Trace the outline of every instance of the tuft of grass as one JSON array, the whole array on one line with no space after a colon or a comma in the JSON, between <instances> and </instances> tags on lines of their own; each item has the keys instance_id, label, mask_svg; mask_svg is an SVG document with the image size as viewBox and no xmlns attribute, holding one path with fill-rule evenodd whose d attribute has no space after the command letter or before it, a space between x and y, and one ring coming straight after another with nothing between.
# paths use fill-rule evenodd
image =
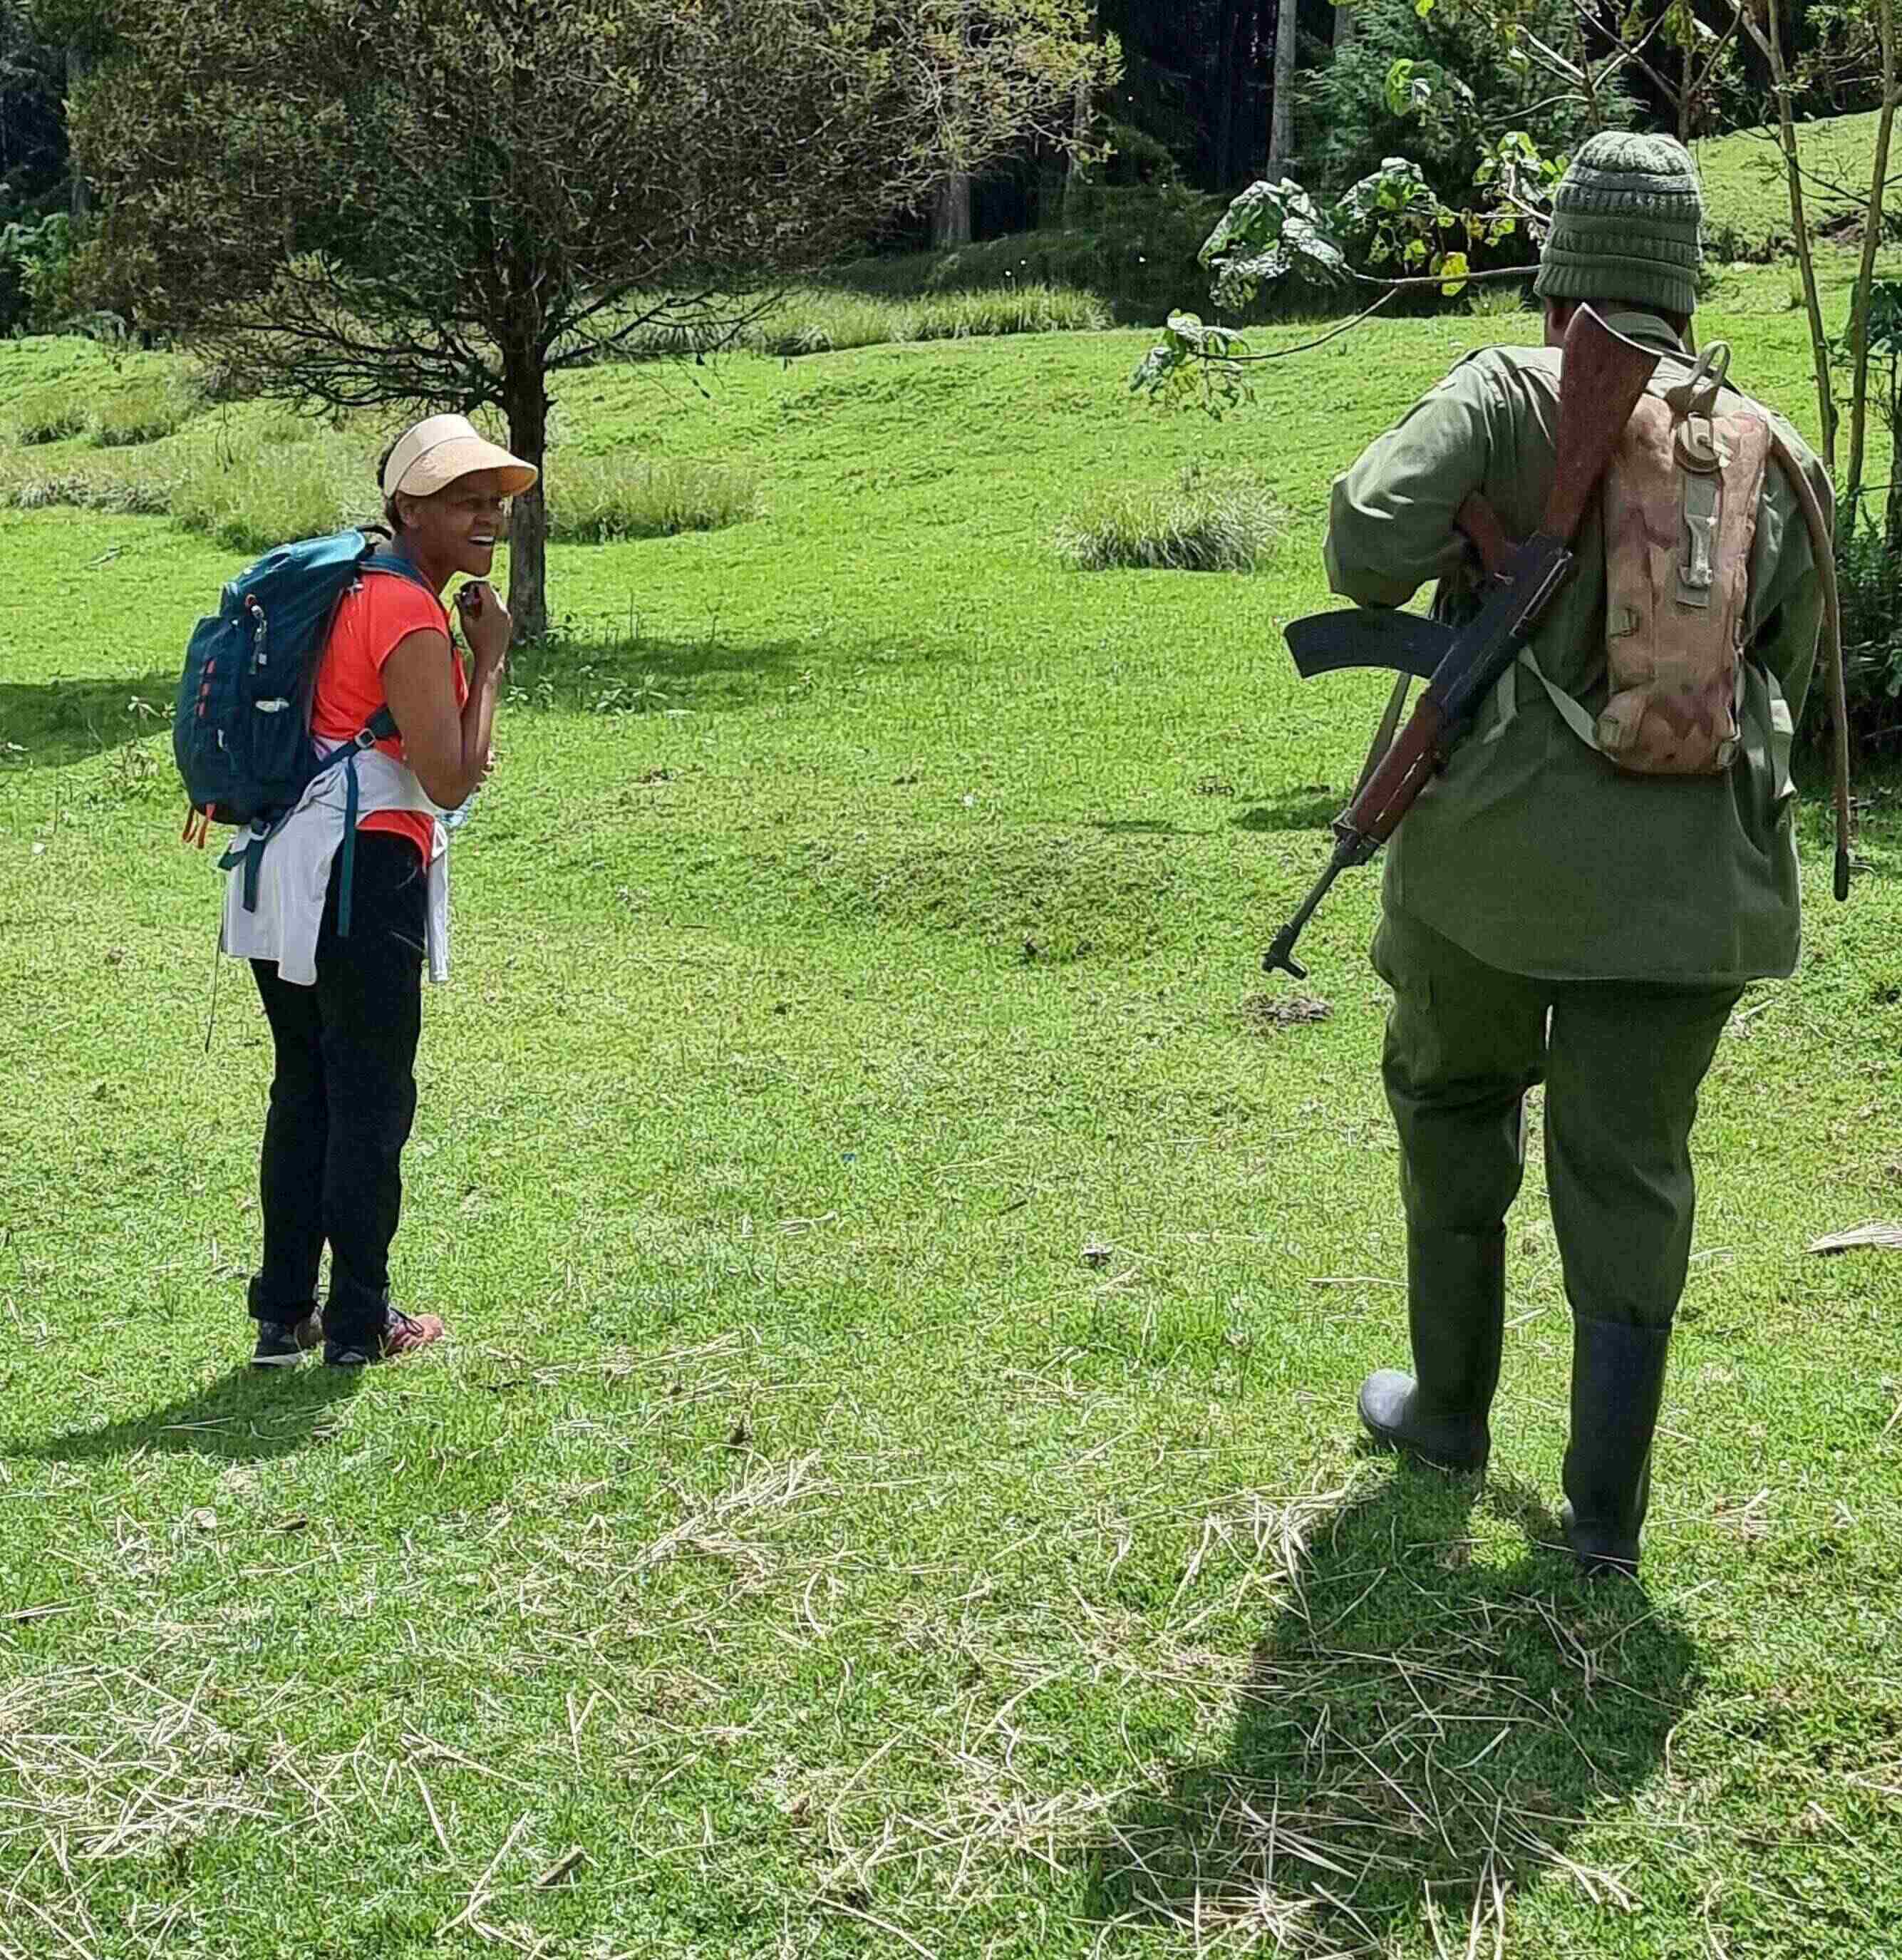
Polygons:
<instances>
[{"instance_id":1,"label":"tuft of grass","mask_svg":"<svg viewBox=\"0 0 1902 1960\"><path fill-rule=\"evenodd\" d=\"M8 406L0 429L9 442L21 446L37 446L62 441L83 434L87 425L88 411L84 395L68 380L41 383L19 391Z\"/></svg>"},{"instance_id":2,"label":"tuft of grass","mask_svg":"<svg viewBox=\"0 0 1902 1960\"><path fill-rule=\"evenodd\" d=\"M1506 318L1535 310L1528 282L1517 281L1482 281L1473 282L1467 291L1468 311L1477 317L1496 319Z\"/></svg>"},{"instance_id":3,"label":"tuft of grass","mask_svg":"<svg viewBox=\"0 0 1902 1960\"><path fill-rule=\"evenodd\" d=\"M102 447L136 446L158 441L177 433L191 414L194 405L188 391L170 371L147 374L129 379L99 398L88 413L85 426L94 443Z\"/></svg>"},{"instance_id":4,"label":"tuft of grass","mask_svg":"<svg viewBox=\"0 0 1902 1960\"><path fill-rule=\"evenodd\" d=\"M1196 466L1189 466L1170 490L1141 489L1115 484L1100 491L1058 530L1055 542L1061 557L1077 570L1140 569L1251 573L1260 569L1271 553L1283 521L1278 507L1264 485L1245 474L1207 474Z\"/></svg>"},{"instance_id":5,"label":"tuft of grass","mask_svg":"<svg viewBox=\"0 0 1902 1960\"><path fill-rule=\"evenodd\" d=\"M1094 294L1039 282L1029 282L1002 288L935 294L915 304L916 326L911 338L921 341L1049 332L1102 331L1113 325L1109 307Z\"/></svg>"},{"instance_id":6,"label":"tuft of grass","mask_svg":"<svg viewBox=\"0 0 1902 1960\"><path fill-rule=\"evenodd\" d=\"M281 447L267 447L256 440L201 440L182 448L170 486L169 510L177 523L234 549L261 552L281 542L331 532L367 514L374 501L369 476L354 445L328 435Z\"/></svg>"},{"instance_id":7,"label":"tuft of grass","mask_svg":"<svg viewBox=\"0 0 1902 1960\"><path fill-rule=\"evenodd\" d=\"M1104 330L1113 323L1110 308L1093 293L1060 285L1032 281L969 291L941 292L905 298L841 289L806 288L793 289L761 317L735 330L718 329L699 322L657 320L642 329L632 352L638 358L682 358L732 348L780 359L885 345L1023 334Z\"/></svg>"},{"instance_id":8,"label":"tuft of grass","mask_svg":"<svg viewBox=\"0 0 1902 1960\"><path fill-rule=\"evenodd\" d=\"M682 459L662 459L636 462L612 455L562 457L549 473L549 536L565 543L600 543L718 530L759 517L764 506L756 481L743 469Z\"/></svg>"},{"instance_id":9,"label":"tuft of grass","mask_svg":"<svg viewBox=\"0 0 1902 1960\"><path fill-rule=\"evenodd\" d=\"M304 439L266 441L259 427L248 422L234 429L199 429L135 454L116 446L105 456L81 450L39 466L24 457L0 456L0 505L27 511L66 507L119 515L170 516L180 525L236 550L262 550L286 540L320 534L364 515L373 500L363 460L351 442L328 434L313 434L308 423L292 431Z\"/></svg>"},{"instance_id":10,"label":"tuft of grass","mask_svg":"<svg viewBox=\"0 0 1902 1960\"><path fill-rule=\"evenodd\" d=\"M259 552L288 540L319 535L374 515L371 445L358 431L342 433L264 404L167 433L158 425L162 409L183 403L177 383L162 378L138 383L113 415L111 441L95 430L95 441L110 451L72 448L41 461L0 453L0 507L30 511L63 507L118 515L169 515L180 526L237 551ZM743 467L683 459L635 459L625 451L600 456L561 454L550 471L550 536L560 542L593 544L715 530L759 517L765 506L756 477Z\"/></svg>"},{"instance_id":11,"label":"tuft of grass","mask_svg":"<svg viewBox=\"0 0 1902 1960\"><path fill-rule=\"evenodd\" d=\"M0 506L26 511L65 507L119 515L163 515L170 509L170 485L164 473L148 463L119 459L109 462L81 452L56 463L0 455Z\"/></svg>"},{"instance_id":12,"label":"tuft of grass","mask_svg":"<svg viewBox=\"0 0 1902 1960\"><path fill-rule=\"evenodd\" d=\"M749 350L773 357L787 358L904 342L915 338L914 309L902 304L860 294L806 290L790 294L781 306L743 332L739 344Z\"/></svg>"}]
</instances>

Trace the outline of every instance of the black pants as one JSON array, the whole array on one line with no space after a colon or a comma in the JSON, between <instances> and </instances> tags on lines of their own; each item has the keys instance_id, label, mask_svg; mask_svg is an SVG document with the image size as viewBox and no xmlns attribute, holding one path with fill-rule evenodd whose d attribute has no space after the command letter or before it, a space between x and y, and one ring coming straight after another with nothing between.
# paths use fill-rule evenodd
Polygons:
<instances>
[{"instance_id":1,"label":"black pants","mask_svg":"<svg viewBox=\"0 0 1902 1960\"><path fill-rule=\"evenodd\" d=\"M427 877L415 842L388 832L358 832L355 854L351 935L340 939L336 929L343 858L334 861L316 954L316 985L305 988L283 982L274 962L251 962L274 1041L276 1061L259 1166L264 1243L262 1268L250 1285L250 1312L258 1320L294 1322L313 1309L323 1242L332 1246L332 1276L325 1320L327 1335L346 1343L380 1331L389 1292L388 1253L401 1214L400 1156L410 1133L417 1099L413 1068L420 1031L421 972L427 926Z\"/></svg>"}]
</instances>

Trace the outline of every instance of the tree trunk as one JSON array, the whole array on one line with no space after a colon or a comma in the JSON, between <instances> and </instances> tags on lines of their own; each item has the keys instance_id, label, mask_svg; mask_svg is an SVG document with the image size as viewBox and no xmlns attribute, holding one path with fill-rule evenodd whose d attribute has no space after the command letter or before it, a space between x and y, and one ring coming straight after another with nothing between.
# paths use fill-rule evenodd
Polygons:
<instances>
[{"instance_id":1,"label":"tree trunk","mask_svg":"<svg viewBox=\"0 0 1902 1960\"><path fill-rule=\"evenodd\" d=\"M932 232L934 246L940 248L968 245L972 239L972 179L968 173L955 172L940 183L935 196Z\"/></svg>"},{"instance_id":2,"label":"tree trunk","mask_svg":"<svg viewBox=\"0 0 1902 1960\"><path fill-rule=\"evenodd\" d=\"M1334 45L1336 52L1352 44L1355 38L1356 21L1354 9L1351 5L1337 5L1334 9Z\"/></svg>"},{"instance_id":3,"label":"tree trunk","mask_svg":"<svg viewBox=\"0 0 1902 1960\"><path fill-rule=\"evenodd\" d=\"M1780 148L1784 158L1796 249L1802 276L1818 395L1823 461L1834 474L1837 415L1833 396L1829 344L1822 318L1817 285L1813 243L1806 221L1800 160L1783 49L1777 0L1762 0L1767 24L1760 24L1749 10L1757 0L1740 0L1740 20L1770 67L1778 105Z\"/></svg>"},{"instance_id":4,"label":"tree trunk","mask_svg":"<svg viewBox=\"0 0 1902 1960\"><path fill-rule=\"evenodd\" d=\"M1274 68L1269 162L1271 173L1277 167L1285 167L1293 156L1297 8L1294 0L1278 0L1276 9Z\"/></svg>"},{"instance_id":5,"label":"tree trunk","mask_svg":"<svg viewBox=\"0 0 1902 1960\"><path fill-rule=\"evenodd\" d=\"M75 223L84 221L90 213L90 192L78 159L69 150L70 214ZM66 100L69 105L75 90L86 73L86 58L83 49L78 44L68 44L65 55Z\"/></svg>"},{"instance_id":6,"label":"tree trunk","mask_svg":"<svg viewBox=\"0 0 1902 1960\"><path fill-rule=\"evenodd\" d=\"M1862 488L1868 412L1869 377L1869 318L1877 252L1884 228L1885 192L1894 122L1897 102L1893 0L1876 0L1884 89L1869 192L1864 215L1862 250L1852 301L1850 333L1853 372L1850 444L1843 500L1850 525L1855 524Z\"/></svg>"},{"instance_id":7,"label":"tree trunk","mask_svg":"<svg viewBox=\"0 0 1902 1960\"><path fill-rule=\"evenodd\" d=\"M1073 151L1069 161L1063 197L1062 222L1066 228L1074 228L1079 221L1081 194L1086 181L1086 167L1079 153ZM1087 140L1094 115L1094 107L1088 76L1080 75L1076 86L1073 120L1073 139L1079 148Z\"/></svg>"},{"instance_id":8,"label":"tree trunk","mask_svg":"<svg viewBox=\"0 0 1902 1960\"><path fill-rule=\"evenodd\" d=\"M545 475L531 491L514 499L510 530L510 577L507 602L514 621L514 641L517 645L545 637L549 629L546 577L547 506ZM539 350L526 350L506 356L504 387L510 447L518 457L545 472L549 402L542 361Z\"/></svg>"},{"instance_id":9,"label":"tree trunk","mask_svg":"<svg viewBox=\"0 0 1902 1960\"><path fill-rule=\"evenodd\" d=\"M1223 0L1215 46L1212 94L1214 114L1212 140L1214 185L1218 191L1226 191L1232 180L1236 100L1241 65L1239 46L1242 25L1240 0Z\"/></svg>"},{"instance_id":10,"label":"tree trunk","mask_svg":"<svg viewBox=\"0 0 1902 1960\"><path fill-rule=\"evenodd\" d=\"M1885 533L1886 549L1892 555L1902 551L1902 466L1892 465L1886 501ZM1889 427L1898 447L1902 447L1902 402L1897 401L1894 383L1895 368L1892 361L1890 367Z\"/></svg>"}]
</instances>

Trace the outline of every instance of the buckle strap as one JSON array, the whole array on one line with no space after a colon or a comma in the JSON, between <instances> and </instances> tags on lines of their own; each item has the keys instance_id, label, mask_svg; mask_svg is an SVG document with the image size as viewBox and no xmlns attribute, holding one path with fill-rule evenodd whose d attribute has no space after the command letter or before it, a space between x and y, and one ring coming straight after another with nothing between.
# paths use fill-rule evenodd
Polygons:
<instances>
[{"instance_id":1,"label":"buckle strap","mask_svg":"<svg viewBox=\"0 0 1902 1960\"><path fill-rule=\"evenodd\" d=\"M339 897L339 937L349 937L355 836L361 800L360 783L356 765L358 754L373 749L379 740L388 738L377 730L377 723L389 716L386 708L349 741L340 744L320 756L311 772L311 781L337 764L344 764L346 778L346 815L342 850L342 883ZM236 838L217 862L224 872L241 867L243 873L242 901L245 911L256 912L262 854L266 848L301 804L280 813L267 825L256 823Z\"/></svg>"},{"instance_id":2,"label":"buckle strap","mask_svg":"<svg viewBox=\"0 0 1902 1960\"><path fill-rule=\"evenodd\" d=\"M342 881L339 895L338 932L339 939L348 939L351 931L355 851L360 798L355 753L353 749L345 763L346 786L345 824L342 848Z\"/></svg>"}]
</instances>

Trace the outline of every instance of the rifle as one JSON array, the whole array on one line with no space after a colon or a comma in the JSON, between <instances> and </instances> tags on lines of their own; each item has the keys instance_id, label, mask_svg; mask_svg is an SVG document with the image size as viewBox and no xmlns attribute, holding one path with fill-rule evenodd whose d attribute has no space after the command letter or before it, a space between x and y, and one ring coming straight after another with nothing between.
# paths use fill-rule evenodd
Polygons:
<instances>
[{"instance_id":1,"label":"rifle","mask_svg":"<svg viewBox=\"0 0 1902 1960\"><path fill-rule=\"evenodd\" d=\"M1325 870L1263 956L1264 969L1307 977L1292 954L1301 932L1342 871L1369 861L1386 841L1467 729L1487 695L1527 642L1574 565L1571 542L1661 355L1612 331L1589 305L1579 304L1570 320L1563 342L1556 473L1537 533L1523 543L1511 544L1490 506L1476 494L1463 502L1455 519L1492 573L1479 613L1461 629L1398 610L1358 609L1315 616L1290 624L1285 635L1302 677L1360 666L1380 667L1427 680L1426 690L1403 730L1370 765L1350 806L1332 822L1335 848ZM1398 689L1389 714L1396 719L1402 692Z\"/></svg>"}]
</instances>

